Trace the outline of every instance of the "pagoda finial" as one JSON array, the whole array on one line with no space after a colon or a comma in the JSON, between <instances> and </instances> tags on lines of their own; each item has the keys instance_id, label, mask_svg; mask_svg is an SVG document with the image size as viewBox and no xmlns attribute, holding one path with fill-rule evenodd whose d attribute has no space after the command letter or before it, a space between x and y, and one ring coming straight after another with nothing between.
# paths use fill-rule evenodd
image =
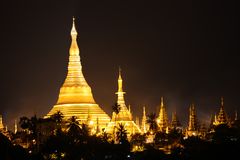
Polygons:
<instances>
[{"instance_id":1,"label":"pagoda finial","mask_svg":"<svg viewBox=\"0 0 240 160\"><path fill-rule=\"evenodd\" d=\"M77 33L75 25L75 17L73 17L73 23L71 31L71 35L73 36L74 34L76 37Z\"/></svg>"},{"instance_id":2,"label":"pagoda finial","mask_svg":"<svg viewBox=\"0 0 240 160\"><path fill-rule=\"evenodd\" d=\"M235 120L238 120L238 113L236 109L235 114Z\"/></svg>"},{"instance_id":3,"label":"pagoda finial","mask_svg":"<svg viewBox=\"0 0 240 160\"><path fill-rule=\"evenodd\" d=\"M143 106L143 116L146 116L146 113L145 106Z\"/></svg>"},{"instance_id":4,"label":"pagoda finial","mask_svg":"<svg viewBox=\"0 0 240 160\"><path fill-rule=\"evenodd\" d=\"M221 106L224 106L224 99L225 98L221 97Z\"/></svg>"},{"instance_id":5,"label":"pagoda finial","mask_svg":"<svg viewBox=\"0 0 240 160\"><path fill-rule=\"evenodd\" d=\"M119 66L119 71L118 84L118 92L123 92L122 85L122 81L121 72L121 68Z\"/></svg>"},{"instance_id":6,"label":"pagoda finial","mask_svg":"<svg viewBox=\"0 0 240 160\"><path fill-rule=\"evenodd\" d=\"M14 131L15 135L16 134L18 129L17 124L17 120L15 118Z\"/></svg>"},{"instance_id":7,"label":"pagoda finial","mask_svg":"<svg viewBox=\"0 0 240 160\"><path fill-rule=\"evenodd\" d=\"M161 107L164 105L163 98L162 96L161 99Z\"/></svg>"},{"instance_id":8,"label":"pagoda finial","mask_svg":"<svg viewBox=\"0 0 240 160\"><path fill-rule=\"evenodd\" d=\"M121 67L119 65L119 79L123 79L121 77Z\"/></svg>"}]
</instances>

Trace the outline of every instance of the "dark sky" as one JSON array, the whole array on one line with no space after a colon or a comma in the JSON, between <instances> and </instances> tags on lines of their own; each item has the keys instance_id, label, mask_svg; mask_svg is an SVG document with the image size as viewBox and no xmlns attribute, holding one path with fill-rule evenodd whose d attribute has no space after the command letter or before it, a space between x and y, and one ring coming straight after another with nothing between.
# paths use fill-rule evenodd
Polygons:
<instances>
[{"instance_id":1,"label":"dark sky","mask_svg":"<svg viewBox=\"0 0 240 160\"><path fill-rule=\"evenodd\" d=\"M1 76L0 80L1 86L0 98L1 98L0 112L4 117L5 122L11 128L15 119L25 115L30 117L35 113L39 116L46 115L58 99L58 93L66 75L68 58L68 52L70 44L70 31L72 23L72 16L76 16L76 26L79 34L78 41L80 49L84 75L92 89L96 101L109 115L111 111L111 106L116 100L118 65L123 69L124 89L126 93L126 103L131 104L134 115L141 116L143 104L147 106L147 112L155 112L160 102L160 97L164 96L169 117L172 111L176 110L181 121L185 124L188 117L188 108L190 103L195 102L199 119L207 121L211 113L219 112L220 96L224 96L226 111L232 116L235 110L240 110L240 82L239 69L240 65L239 44L239 21L237 4L233 1L211 1L207 0L199 1L148 1L132 0L128 1L116 0L89 1L29 0L17 1L1 2L0 17L1 22L0 27Z\"/></svg>"}]
</instances>

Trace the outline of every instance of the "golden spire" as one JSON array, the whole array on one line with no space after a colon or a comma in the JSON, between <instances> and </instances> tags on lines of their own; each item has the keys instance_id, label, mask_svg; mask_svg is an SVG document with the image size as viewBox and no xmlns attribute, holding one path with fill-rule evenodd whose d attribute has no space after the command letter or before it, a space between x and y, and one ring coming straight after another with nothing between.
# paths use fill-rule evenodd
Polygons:
<instances>
[{"instance_id":1,"label":"golden spire","mask_svg":"<svg viewBox=\"0 0 240 160\"><path fill-rule=\"evenodd\" d=\"M0 115L0 130L4 128L2 117L2 115Z\"/></svg>"},{"instance_id":2,"label":"golden spire","mask_svg":"<svg viewBox=\"0 0 240 160\"><path fill-rule=\"evenodd\" d=\"M118 92L115 93L119 96L118 97L117 103L121 106L125 105L124 96L125 92L123 92L123 88L122 83L123 79L122 81L121 70L121 69L119 66L119 70L118 83Z\"/></svg>"},{"instance_id":3,"label":"golden spire","mask_svg":"<svg viewBox=\"0 0 240 160\"><path fill-rule=\"evenodd\" d=\"M161 100L160 105L161 103L160 108L160 110L157 122L158 122L159 127L161 131L166 131L166 129L168 126L168 119L166 109L163 102L163 97L161 97Z\"/></svg>"},{"instance_id":4,"label":"golden spire","mask_svg":"<svg viewBox=\"0 0 240 160\"><path fill-rule=\"evenodd\" d=\"M143 106L143 116L146 117L146 113L145 106Z\"/></svg>"},{"instance_id":5,"label":"golden spire","mask_svg":"<svg viewBox=\"0 0 240 160\"><path fill-rule=\"evenodd\" d=\"M120 106L120 110L118 114L117 115L117 120L132 120L131 110L130 108L130 104L129 107L129 111L125 103L124 96L125 92L123 92L123 91L122 87L123 89L122 82L123 82L121 74L121 68L119 67L118 83L118 92L116 92L117 96L117 104Z\"/></svg>"},{"instance_id":6,"label":"golden spire","mask_svg":"<svg viewBox=\"0 0 240 160\"><path fill-rule=\"evenodd\" d=\"M188 130L191 131L197 131L198 127L197 124L197 120L195 108L194 104L193 103L190 105L189 112L189 121Z\"/></svg>"},{"instance_id":7,"label":"golden spire","mask_svg":"<svg viewBox=\"0 0 240 160\"><path fill-rule=\"evenodd\" d=\"M71 36L77 36L77 33L75 25L75 17L73 17L73 22L71 32Z\"/></svg>"},{"instance_id":8,"label":"golden spire","mask_svg":"<svg viewBox=\"0 0 240 160\"><path fill-rule=\"evenodd\" d=\"M147 131L147 126L146 122L147 120L146 113L145 106L143 106L143 112L142 121L141 128L143 133L146 133Z\"/></svg>"},{"instance_id":9,"label":"golden spire","mask_svg":"<svg viewBox=\"0 0 240 160\"><path fill-rule=\"evenodd\" d=\"M221 107L225 106L224 105L224 99L225 98L221 97Z\"/></svg>"},{"instance_id":10,"label":"golden spire","mask_svg":"<svg viewBox=\"0 0 240 160\"><path fill-rule=\"evenodd\" d=\"M67 76L63 85L61 88L58 101L57 104L65 104L86 103L95 104L95 100L93 98L91 90L84 77L82 71L82 67L80 59L80 51L77 42L77 33L75 25L75 18L73 18L73 22L71 32L71 38L72 40L69 52L69 56L68 71Z\"/></svg>"},{"instance_id":11,"label":"golden spire","mask_svg":"<svg viewBox=\"0 0 240 160\"><path fill-rule=\"evenodd\" d=\"M18 129L17 124L17 120L15 120L14 129L14 133L16 134Z\"/></svg>"},{"instance_id":12,"label":"golden spire","mask_svg":"<svg viewBox=\"0 0 240 160\"><path fill-rule=\"evenodd\" d=\"M217 117L217 124L227 124L228 123L227 116L227 115L224 109L224 100L222 96L221 98L221 104L219 113Z\"/></svg>"},{"instance_id":13,"label":"golden spire","mask_svg":"<svg viewBox=\"0 0 240 160\"><path fill-rule=\"evenodd\" d=\"M163 107L164 106L163 97L161 97L161 107Z\"/></svg>"},{"instance_id":14,"label":"golden spire","mask_svg":"<svg viewBox=\"0 0 240 160\"><path fill-rule=\"evenodd\" d=\"M123 92L122 85L122 81L121 72L121 68L119 66L119 71L118 84L118 92Z\"/></svg>"}]
</instances>

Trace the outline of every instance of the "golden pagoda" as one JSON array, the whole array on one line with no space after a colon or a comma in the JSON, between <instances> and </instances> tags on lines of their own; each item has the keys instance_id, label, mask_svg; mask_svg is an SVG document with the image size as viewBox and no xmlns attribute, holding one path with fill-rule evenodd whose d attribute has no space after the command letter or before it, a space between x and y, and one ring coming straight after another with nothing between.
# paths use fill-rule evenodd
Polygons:
<instances>
[{"instance_id":1,"label":"golden pagoda","mask_svg":"<svg viewBox=\"0 0 240 160\"><path fill-rule=\"evenodd\" d=\"M75 26L75 20L73 17L73 23L71 31L71 40L72 38L71 46L69 52L68 73L63 85L60 90L59 96L56 105L54 105L50 112L45 116L45 118L49 117L54 114L58 111L62 112L65 120L68 120L71 116L76 116L78 121L81 123L86 123L90 120L93 127L97 128L97 123L101 129L106 128L106 124L110 122L110 118L99 106L95 101L93 97L92 92L90 87L83 76L82 67L80 59L80 51L77 42L77 32Z\"/></svg>"},{"instance_id":2,"label":"golden pagoda","mask_svg":"<svg viewBox=\"0 0 240 160\"><path fill-rule=\"evenodd\" d=\"M141 129L143 133L146 133L147 132L149 127L148 128L147 119L145 107L144 105L143 109L143 113L141 125Z\"/></svg>"},{"instance_id":3,"label":"golden pagoda","mask_svg":"<svg viewBox=\"0 0 240 160\"><path fill-rule=\"evenodd\" d=\"M160 131L165 132L167 130L168 126L168 118L165 106L163 102L163 97L161 97L161 102L159 115L157 119L157 123L159 127Z\"/></svg>"},{"instance_id":4,"label":"golden pagoda","mask_svg":"<svg viewBox=\"0 0 240 160\"><path fill-rule=\"evenodd\" d=\"M111 122L109 123L107 129L106 127L106 132L115 135L116 129L119 125L119 124L123 124L127 132L128 138L131 134L140 133L141 133L141 131L137 125L136 125L132 119L132 115L130 111L127 108L125 103L124 96L125 92L123 92L122 84L121 69L119 68L118 86L118 92L116 92L118 98L117 99L117 105L118 103L120 110L119 108L119 113L117 114L114 112L113 111ZM130 107L129 108L130 110Z\"/></svg>"},{"instance_id":5,"label":"golden pagoda","mask_svg":"<svg viewBox=\"0 0 240 160\"><path fill-rule=\"evenodd\" d=\"M198 134L198 128L199 130L198 126L196 113L194 104L191 104L189 110L189 122L188 127L186 133L187 138L189 136L198 136L199 132Z\"/></svg>"},{"instance_id":6,"label":"golden pagoda","mask_svg":"<svg viewBox=\"0 0 240 160\"><path fill-rule=\"evenodd\" d=\"M2 115L0 115L0 131L3 130L4 130L3 119L2 120Z\"/></svg>"},{"instance_id":7,"label":"golden pagoda","mask_svg":"<svg viewBox=\"0 0 240 160\"><path fill-rule=\"evenodd\" d=\"M224 101L223 97L221 97L221 101L220 110L218 116L215 115L215 120L213 124L216 125L224 124L228 124L228 118L226 113L224 109Z\"/></svg>"}]
</instances>

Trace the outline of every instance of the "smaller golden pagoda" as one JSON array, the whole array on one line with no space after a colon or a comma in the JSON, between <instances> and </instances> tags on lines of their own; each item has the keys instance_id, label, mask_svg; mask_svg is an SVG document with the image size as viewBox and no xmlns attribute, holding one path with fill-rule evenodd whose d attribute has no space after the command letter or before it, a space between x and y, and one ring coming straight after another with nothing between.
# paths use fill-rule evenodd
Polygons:
<instances>
[{"instance_id":1,"label":"smaller golden pagoda","mask_svg":"<svg viewBox=\"0 0 240 160\"><path fill-rule=\"evenodd\" d=\"M119 105L120 109L118 114L117 114L114 112L113 112L111 121L108 125L106 129L106 132L111 134L115 135L116 129L119 125L119 124L123 124L127 132L128 137L132 134L138 133L142 133L141 132L140 128L136 125L132 119L132 115L131 113L126 106L124 98L125 91L124 93L123 88L122 82L123 82L121 74L121 69L119 68L118 86L118 92L116 92L117 97L117 104ZM129 108L130 110L130 107Z\"/></svg>"},{"instance_id":2,"label":"smaller golden pagoda","mask_svg":"<svg viewBox=\"0 0 240 160\"><path fill-rule=\"evenodd\" d=\"M215 121L213 123L214 125L227 124L228 124L228 118L226 113L224 109L224 101L223 97L221 97L221 101L220 110L217 116L215 114Z\"/></svg>"},{"instance_id":3,"label":"smaller golden pagoda","mask_svg":"<svg viewBox=\"0 0 240 160\"><path fill-rule=\"evenodd\" d=\"M2 115L0 115L0 131L3 130L4 130L3 119L2 120Z\"/></svg>"},{"instance_id":4,"label":"smaller golden pagoda","mask_svg":"<svg viewBox=\"0 0 240 160\"><path fill-rule=\"evenodd\" d=\"M149 125L147 123L147 119L145 107L144 105L143 109L143 113L141 125L141 129L143 133L146 133L148 131Z\"/></svg>"},{"instance_id":5,"label":"smaller golden pagoda","mask_svg":"<svg viewBox=\"0 0 240 160\"><path fill-rule=\"evenodd\" d=\"M197 118L194 104L191 104L189 110L189 122L188 127L186 131L186 137L191 136L198 136L199 132L198 134L198 128L199 130L198 125Z\"/></svg>"},{"instance_id":6,"label":"smaller golden pagoda","mask_svg":"<svg viewBox=\"0 0 240 160\"><path fill-rule=\"evenodd\" d=\"M159 128L161 132L166 132L168 128L168 118L165 106L163 101L163 97L161 97L161 103L160 108L159 115L157 119L157 123Z\"/></svg>"}]
</instances>

